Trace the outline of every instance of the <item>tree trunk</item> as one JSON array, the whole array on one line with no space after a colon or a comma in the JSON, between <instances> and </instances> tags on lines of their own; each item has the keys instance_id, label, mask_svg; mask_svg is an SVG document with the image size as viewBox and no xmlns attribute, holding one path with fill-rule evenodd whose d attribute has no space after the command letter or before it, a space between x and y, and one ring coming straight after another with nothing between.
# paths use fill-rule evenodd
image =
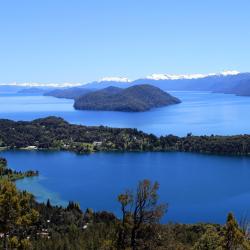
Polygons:
<instances>
[{"instance_id":1,"label":"tree trunk","mask_svg":"<svg viewBox=\"0 0 250 250\"><path fill-rule=\"evenodd\" d=\"M8 246L7 237L6 233L4 233L4 250L8 250Z\"/></svg>"},{"instance_id":2,"label":"tree trunk","mask_svg":"<svg viewBox=\"0 0 250 250\"><path fill-rule=\"evenodd\" d=\"M131 246L132 250L136 250L136 230L134 226L131 233Z\"/></svg>"}]
</instances>

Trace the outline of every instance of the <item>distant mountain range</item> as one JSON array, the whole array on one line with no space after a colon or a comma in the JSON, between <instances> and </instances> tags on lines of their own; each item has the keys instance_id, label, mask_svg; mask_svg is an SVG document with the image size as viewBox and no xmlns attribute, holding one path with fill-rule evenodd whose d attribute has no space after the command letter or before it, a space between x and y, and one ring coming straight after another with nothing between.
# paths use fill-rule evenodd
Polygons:
<instances>
[{"instance_id":1,"label":"distant mountain range","mask_svg":"<svg viewBox=\"0 0 250 250\"><path fill-rule=\"evenodd\" d=\"M76 99L74 106L76 109L85 110L119 111L130 112L138 112L150 110L152 108L161 107L169 105L176 104L180 103L180 100L176 98L156 87L149 85L143 84L145 85L138 85L129 87L124 89L116 87L109 87L86 94Z\"/></svg>"},{"instance_id":2,"label":"distant mountain range","mask_svg":"<svg viewBox=\"0 0 250 250\"><path fill-rule=\"evenodd\" d=\"M73 99L77 99L77 98L90 92L95 90L81 87L71 87L73 88L61 89L55 89L44 93L45 96L51 96L59 98Z\"/></svg>"},{"instance_id":3,"label":"distant mountain range","mask_svg":"<svg viewBox=\"0 0 250 250\"><path fill-rule=\"evenodd\" d=\"M50 91L52 89L49 87L43 87L45 86L37 87L31 87L25 86L27 87L16 85L0 85L0 94L32 94L41 95L45 93L46 92Z\"/></svg>"},{"instance_id":4,"label":"distant mountain range","mask_svg":"<svg viewBox=\"0 0 250 250\"><path fill-rule=\"evenodd\" d=\"M106 88L110 86L115 86L121 88L125 88L136 85L145 84L149 84L154 86L160 88L165 91L207 91L223 93L227 93L245 96L250 96L250 73L240 73L236 71L227 71L217 74L207 74L205 75L201 74L181 75L159 74L153 74L150 76L132 81L126 78L112 77L106 77L100 80L101 81L96 81L79 86L78 82L76 87L65 88L60 91L49 94L50 95L58 97L71 98L75 99L78 91L83 91L83 89L87 89L94 90ZM18 85L8 86L0 86L0 92L10 92L19 91L25 87L18 86ZM73 86L72 82L70 85L63 84L64 87L69 86ZM33 83L33 85L37 87L37 84ZM52 87L55 89L59 89L61 88ZM59 86L59 84L52 86ZM28 87L28 84L24 85ZM80 92L78 96L81 96Z\"/></svg>"},{"instance_id":5,"label":"distant mountain range","mask_svg":"<svg viewBox=\"0 0 250 250\"><path fill-rule=\"evenodd\" d=\"M21 94L43 94L47 92L49 90L47 89L40 88L34 87L30 87L32 88L27 88L19 90L18 93Z\"/></svg>"},{"instance_id":6,"label":"distant mountain range","mask_svg":"<svg viewBox=\"0 0 250 250\"><path fill-rule=\"evenodd\" d=\"M241 74L225 75L211 75L201 78L196 78L188 79L186 78L173 80L165 79L160 80L150 79L144 78L146 79L139 79L133 82L133 84L142 84L146 83L146 82L165 90L169 90L192 91L206 91L226 93L230 93L234 94L234 89L239 88L237 94L243 94L249 82L250 85L250 73L239 73ZM243 87L242 82L246 82Z\"/></svg>"},{"instance_id":7,"label":"distant mountain range","mask_svg":"<svg viewBox=\"0 0 250 250\"><path fill-rule=\"evenodd\" d=\"M235 71L230 72L224 72L220 74L215 74L201 75L197 74L193 75L183 75L179 76L175 75L163 75L155 74L151 76L144 78L138 79L134 81L130 82L109 82L105 81L97 82L93 82L85 85L85 88L91 88L99 89L107 87L111 85L124 88L131 86L143 84L149 84L154 86L160 88L165 91L208 91L220 93L227 93L239 95L244 96L250 96L250 73L239 73Z\"/></svg>"}]
</instances>

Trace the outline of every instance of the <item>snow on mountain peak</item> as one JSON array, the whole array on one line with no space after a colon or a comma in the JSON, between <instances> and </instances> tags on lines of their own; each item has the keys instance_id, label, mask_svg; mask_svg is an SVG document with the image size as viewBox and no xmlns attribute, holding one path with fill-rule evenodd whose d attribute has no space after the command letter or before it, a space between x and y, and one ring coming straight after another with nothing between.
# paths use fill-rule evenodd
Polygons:
<instances>
[{"instance_id":1,"label":"snow on mountain peak","mask_svg":"<svg viewBox=\"0 0 250 250\"><path fill-rule=\"evenodd\" d=\"M31 87L49 87L58 88L73 87L80 86L83 84L81 83L70 83L66 82L62 83L46 83L30 82L16 83L18 82L14 82L10 83L0 83L0 86L4 86L8 85L8 86Z\"/></svg>"},{"instance_id":2,"label":"snow on mountain peak","mask_svg":"<svg viewBox=\"0 0 250 250\"><path fill-rule=\"evenodd\" d=\"M200 74L189 74L185 75L169 74L153 74L151 75L146 77L147 79L158 80L171 80L188 79L195 79L204 77L204 75Z\"/></svg>"},{"instance_id":3,"label":"snow on mountain peak","mask_svg":"<svg viewBox=\"0 0 250 250\"><path fill-rule=\"evenodd\" d=\"M236 75L241 73L235 70L231 70L233 71L224 71L220 73L201 74L180 74L182 75L174 74L153 74L149 76L146 77L146 79L157 80L172 80L189 79L196 79L203 78L211 76L221 76Z\"/></svg>"},{"instance_id":4,"label":"snow on mountain peak","mask_svg":"<svg viewBox=\"0 0 250 250\"><path fill-rule=\"evenodd\" d=\"M111 81L118 82L123 82L127 83L132 81L127 78L123 77L103 77L105 78L101 78L98 82L107 81L107 82Z\"/></svg>"},{"instance_id":5,"label":"snow on mountain peak","mask_svg":"<svg viewBox=\"0 0 250 250\"><path fill-rule=\"evenodd\" d=\"M220 74L224 76L231 75L236 75L240 74L240 72L235 70L230 71L228 70L221 72Z\"/></svg>"},{"instance_id":6,"label":"snow on mountain peak","mask_svg":"<svg viewBox=\"0 0 250 250\"><path fill-rule=\"evenodd\" d=\"M202 74L180 74L182 75L174 74L153 74L146 77L146 79L157 80L171 80L190 79L198 79L207 77L214 76L222 77L230 75L236 75L240 74L240 72L235 70L229 70L218 73ZM85 84L87 83L71 83L67 82L61 83L48 83L30 82L16 83L18 82L14 82L10 83L0 83L0 86L5 85L13 86L26 87L52 87L57 88L64 87L75 87L80 86ZM101 79L97 82L104 82L102 81L111 82L115 82L128 83L132 82L131 80L125 77L105 77Z\"/></svg>"}]
</instances>

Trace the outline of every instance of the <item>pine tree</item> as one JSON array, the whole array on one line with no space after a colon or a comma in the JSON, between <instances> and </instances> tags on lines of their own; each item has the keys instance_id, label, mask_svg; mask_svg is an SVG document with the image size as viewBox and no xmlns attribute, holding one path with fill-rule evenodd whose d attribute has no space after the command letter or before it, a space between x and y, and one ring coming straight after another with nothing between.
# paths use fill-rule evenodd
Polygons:
<instances>
[{"instance_id":1,"label":"pine tree","mask_svg":"<svg viewBox=\"0 0 250 250\"><path fill-rule=\"evenodd\" d=\"M224 245L226 250L244 249L250 249L250 248L247 247L247 244L244 233L243 232L240 228L237 222L232 213L229 213L227 219L227 221L225 227Z\"/></svg>"},{"instance_id":2,"label":"pine tree","mask_svg":"<svg viewBox=\"0 0 250 250\"><path fill-rule=\"evenodd\" d=\"M50 199L48 199L46 204L47 208L51 208L51 206Z\"/></svg>"}]
</instances>

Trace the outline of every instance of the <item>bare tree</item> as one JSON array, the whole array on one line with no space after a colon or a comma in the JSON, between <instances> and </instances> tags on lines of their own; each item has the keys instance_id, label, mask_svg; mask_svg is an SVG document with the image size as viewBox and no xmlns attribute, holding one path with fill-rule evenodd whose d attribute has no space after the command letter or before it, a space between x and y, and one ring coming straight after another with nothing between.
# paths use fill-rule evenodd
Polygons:
<instances>
[{"instance_id":1,"label":"bare tree","mask_svg":"<svg viewBox=\"0 0 250 250\"><path fill-rule=\"evenodd\" d=\"M121 248L125 248L125 239L127 235L125 235L125 231L129 231L130 246L133 250L137 249L139 239L143 239L150 226L152 226L159 223L160 220L166 211L167 205L163 204L158 204L158 196L157 192L159 188L158 182L152 183L148 180L144 180L139 182L136 192L128 192L128 191L123 194L119 195L118 199L121 204L122 216L122 224L119 236L120 246Z\"/></svg>"}]
</instances>

